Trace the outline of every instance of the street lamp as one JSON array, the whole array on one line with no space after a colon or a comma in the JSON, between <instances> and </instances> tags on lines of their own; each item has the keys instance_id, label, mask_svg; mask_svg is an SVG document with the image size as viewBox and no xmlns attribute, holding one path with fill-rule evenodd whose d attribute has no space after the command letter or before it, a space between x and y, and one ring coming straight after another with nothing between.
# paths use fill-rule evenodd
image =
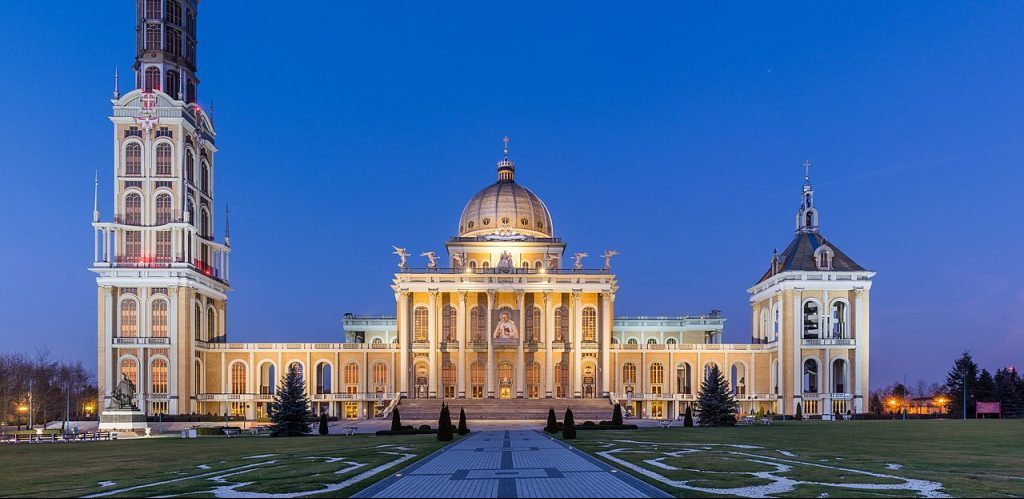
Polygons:
<instances>
[{"instance_id":1,"label":"street lamp","mask_svg":"<svg viewBox=\"0 0 1024 499\"><path fill-rule=\"evenodd\" d=\"M21 423L22 419L27 412L28 411L28 407L23 404L19 405L17 409L20 414L18 421L18 429L20 432L21 428Z\"/></svg>"},{"instance_id":2,"label":"street lamp","mask_svg":"<svg viewBox=\"0 0 1024 499\"><path fill-rule=\"evenodd\" d=\"M889 404L891 414L895 415L896 414L895 409L896 411L897 402L895 398L890 398L887 403Z\"/></svg>"}]
</instances>

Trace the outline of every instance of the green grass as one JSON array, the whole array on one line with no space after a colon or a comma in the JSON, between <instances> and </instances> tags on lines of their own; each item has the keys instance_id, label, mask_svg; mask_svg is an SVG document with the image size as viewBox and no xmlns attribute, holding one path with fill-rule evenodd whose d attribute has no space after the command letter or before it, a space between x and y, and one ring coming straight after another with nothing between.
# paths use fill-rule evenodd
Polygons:
<instances>
[{"instance_id":1,"label":"green grass","mask_svg":"<svg viewBox=\"0 0 1024 499\"><path fill-rule=\"evenodd\" d=\"M356 484L333 492L330 496L348 496L400 470L443 446L433 435L385 437L358 435L290 438L248 437L202 437L198 439L157 438L66 444L6 444L0 447L0 469L3 477L0 495L7 497L59 497L78 496L177 479L183 480L122 493L112 497L131 497L169 495L184 495L188 497L210 497L208 491L215 486L253 483L237 487L237 491L286 493L319 490L328 484L337 484L375 467L393 461L398 457L387 452L415 454L413 458ZM225 479L227 484L219 484L209 480L209 474L246 466L251 468ZM100 487L102 481L117 482L114 486ZM351 462L363 465L348 471ZM330 458L344 458L335 462L328 462ZM266 454L275 454L269 457L253 457Z\"/></svg>"},{"instance_id":2,"label":"green grass","mask_svg":"<svg viewBox=\"0 0 1024 499\"><path fill-rule=\"evenodd\" d=\"M689 485L704 488L728 488L764 485L773 481L752 474L774 468L771 463L783 464L792 468L775 475L802 482L793 489L778 496L814 497L825 491L832 497L880 497L917 496L913 490L866 490L820 484L860 484L891 485L905 481L850 472L845 469L941 483L941 492L957 497L1024 497L1024 420L950 421L913 421L791 422L730 428L694 428L646 429L634 431L582 432L572 444L589 453L617 465L596 453L620 447L626 452L611 455L673 480L684 481ZM716 495L671 486L631 470L626 470L678 497L710 497ZM678 469L670 470L644 462L658 458L663 465ZM887 469L889 463L903 465L899 470ZM753 449L732 447L728 445L758 446ZM686 449L697 451L665 455ZM642 442L638 444L618 442L622 440ZM793 453L794 458L778 451Z\"/></svg>"}]
</instances>

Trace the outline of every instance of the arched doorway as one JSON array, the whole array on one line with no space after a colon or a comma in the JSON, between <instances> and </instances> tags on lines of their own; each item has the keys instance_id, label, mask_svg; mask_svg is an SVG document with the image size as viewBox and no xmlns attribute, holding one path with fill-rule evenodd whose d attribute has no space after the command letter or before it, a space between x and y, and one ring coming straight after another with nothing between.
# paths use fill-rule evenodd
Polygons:
<instances>
[{"instance_id":1,"label":"arched doorway","mask_svg":"<svg viewBox=\"0 0 1024 499\"><path fill-rule=\"evenodd\" d=\"M507 362L501 362L498 367L499 398L504 399L511 399L513 395L513 368L511 363Z\"/></svg>"},{"instance_id":2,"label":"arched doorway","mask_svg":"<svg viewBox=\"0 0 1024 499\"><path fill-rule=\"evenodd\" d=\"M583 368L582 393L583 398L596 398L596 370L594 364L585 364Z\"/></svg>"},{"instance_id":3,"label":"arched doorway","mask_svg":"<svg viewBox=\"0 0 1024 499\"><path fill-rule=\"evenodd\" d=\"M415 383L414 390L415 398L424 399L429 398L429 369L426 363L418 363L415 367Z\"/></svg>"}]
</instances>

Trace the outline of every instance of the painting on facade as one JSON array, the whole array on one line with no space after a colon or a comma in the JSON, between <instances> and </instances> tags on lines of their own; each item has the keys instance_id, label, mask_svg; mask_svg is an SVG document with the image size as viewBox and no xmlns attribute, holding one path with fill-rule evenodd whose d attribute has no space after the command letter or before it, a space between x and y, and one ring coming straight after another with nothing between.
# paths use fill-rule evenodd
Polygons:
<instances>
[{"instance_id":1,"label":"painting on facade","mask_svg":"<svg viewBox=\"0 0 1024 499\"><path fill-rule=\"evenodd\" d=\"M518 343L520 336L520 328L517 322L519 315L518 311L506 307L497 310L493 312L494 316L492 322L495 326L492 335L493 343Z\"/></svg>"}]
</instances>

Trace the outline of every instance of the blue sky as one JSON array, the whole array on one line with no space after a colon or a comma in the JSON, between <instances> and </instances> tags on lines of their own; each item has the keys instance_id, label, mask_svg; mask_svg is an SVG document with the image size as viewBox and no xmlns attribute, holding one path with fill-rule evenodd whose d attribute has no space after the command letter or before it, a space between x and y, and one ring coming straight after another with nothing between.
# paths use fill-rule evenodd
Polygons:
<instances>
[{"instance_id":1,"label":"blue sky","mask_svg":"<svg viewBox=\"0 0 1024 499\"><path fill-rule=\"evenodd\" d=\"M391 243L416 252L442 251L466 200L494 178L503 135L509 134L519 179L544 199L570 252L617 249L617 314L677 314L724 310L728 341L747 341L751 324L746 289L765 271L771 252L791 240L804 159L810 159L824 234L860 264L878 272L872 296L872 385L883 385L906 377L940 381L957 353L969 348L987 368L1024 364L1024 237L1021 232L1024 143L1024 5L1018 2L820 3L695 5L676 2L625 10L622 3L438 3L203 1L199 19L200 102L215 111L219 150L216 177L218 210L231 203L233 255L229 334L234 341L340 341L342 313L393 313ZM0 127L0 210L8 223L0 260L7 263L0 292L0 350L25 351L46 344L58 355L95 365L95 303L90 220L94 169L108 180L112 169L110 106L113 67L129 75L134 53L134 3L8 1L0 24L0 93L6 100ZM112 200L103 190L103 213L110 217Z\"/></svg>"}]
</instances>

